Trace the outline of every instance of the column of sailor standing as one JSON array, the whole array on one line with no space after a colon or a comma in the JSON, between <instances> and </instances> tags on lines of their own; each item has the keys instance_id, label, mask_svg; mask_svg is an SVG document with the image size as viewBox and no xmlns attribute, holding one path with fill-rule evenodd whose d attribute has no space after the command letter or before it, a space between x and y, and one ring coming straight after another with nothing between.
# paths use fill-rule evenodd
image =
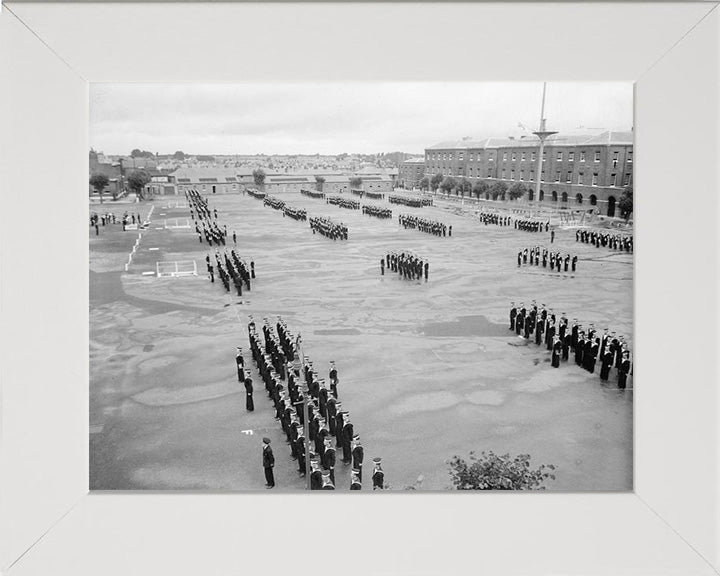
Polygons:
<instances>
[{"instance_id":1,"label":"column of sailor standing","mask_svg":"<svg viewBox=\"0 0 720 576\"><path fill-rule=\"evenodd\" d=\"M575 317L570 324L564 311L558 320L552 308L547 309L544 303L539 307L534 300L529 308L522 301L518 307L512 301L510 311L510 329L527 340L533 340L538 347L544 345L547 351L551 353L551 364L555 369L560 366L561 361L568 361L571 353L576 364L591 373L595 373L596 363L600 363L600 379L607 382L614 367L618 388L626 389L627 379L631 372L630 350L624 337L606 328L600 336L591 322L586 331Z\"/></svg>"},{"instance_id":2,"label":"column of sailor standing","mask_svg":"<svg viewBox=\"0 0 720 576\"><path fill-rule=\"evenodd\" d=\"M289 364L298 354L298 340L289 330L280 316L273 327L266 317L260 333L256 328L254 320L250 317L248 332L253 359L257 367L275 409L275 417L280 423L289 445L292 458L297 462L299 476L304 477L306 473L306 458L310 458L310 485L312 490L334 490L336 485L335 470L338 457L336 452L341 450L341 460L344 466L352 465L349 489L361 490L364 449L350 419L349 413L343 409L338 392L338 372L335 363L331 362L327 384L325 379L321 379L307 356L303 357L300 372L296 372ZM384 485L384 475L380 458L374 458L373 463L373 489L382 489ZM303 404L305 400L302 383L303 379L307 388L308 426L311 449L308 455L305 446ZM249 372L245 370L242 360L244 381L247 393ZM264 448L264 465L268 460L266 456L268 448ZM274 479L266 484L268 488L274 487ZM252 392L252 381L248 387Z\"/></svg>"}]
</instances>

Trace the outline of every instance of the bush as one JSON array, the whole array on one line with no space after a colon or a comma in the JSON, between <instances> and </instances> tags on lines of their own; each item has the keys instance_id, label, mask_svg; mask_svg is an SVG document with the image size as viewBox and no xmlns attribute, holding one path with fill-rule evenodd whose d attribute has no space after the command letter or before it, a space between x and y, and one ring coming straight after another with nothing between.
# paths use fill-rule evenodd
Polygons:
<instances>
[{"instance_id":1,"label":"bush","mask_svg":"<svg viewBox=\"0 0 720 576\"><path fill-rule=\"evenodd\" d=\"M530 456L526 454L521 454L512 459L509 454L499 456L491 451L483 451L478 458L474 452L470 452L469 461L455 455L449 462L451 479L456 490L545 490L544 482L549 479L554 480L555 476L550 472L555 470L554 465L542 465L534 470L530 469Z\"/></svg>"}]
</instances>

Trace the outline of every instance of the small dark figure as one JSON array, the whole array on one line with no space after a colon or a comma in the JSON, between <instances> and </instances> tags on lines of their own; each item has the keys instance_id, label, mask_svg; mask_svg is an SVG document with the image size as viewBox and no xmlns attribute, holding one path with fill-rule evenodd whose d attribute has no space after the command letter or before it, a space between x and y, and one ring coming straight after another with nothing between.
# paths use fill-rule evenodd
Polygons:
<instances>
[{"instance_id":1,"label":"small dark figure","mask_svg":"<svg viewBox=\"0 0 720 576\"><path fill-rule=\"evenodd\" d=\"M274 464L274 456L271 448L270 447L271 440L265 436L263 439L263 465L266 481L266 489L272 489L275 485L273 470Z\"/></svg>"}]
</instances>

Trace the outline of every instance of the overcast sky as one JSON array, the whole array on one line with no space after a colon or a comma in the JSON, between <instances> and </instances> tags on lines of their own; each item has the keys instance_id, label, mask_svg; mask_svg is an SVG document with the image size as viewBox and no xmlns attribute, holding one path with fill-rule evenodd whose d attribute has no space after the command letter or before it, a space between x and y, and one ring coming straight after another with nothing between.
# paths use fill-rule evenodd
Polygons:
<instances>
[{"instance_id":1,"label":"overcast sky","mask_svg":"<svg viewBox=\"0 0 720 576\"><path fill-rule=\"evenodd\" d=\"M538 128L543 84L538 83L339 83L335 84L294 84L198 85L92 84L90 90L90 144L95 150L110 154L128 154L135 148L166 154L181 150L190 154L338 154L344 152L368 153L398 151L422 153L424 148L438 142L464 137L504 136L522 133L521 123L531 131ZM549 130L568 131L581 127L629 130L633 124L633 96L631 83L548 83L545 114Z\"/></svg>"}]
</instances>

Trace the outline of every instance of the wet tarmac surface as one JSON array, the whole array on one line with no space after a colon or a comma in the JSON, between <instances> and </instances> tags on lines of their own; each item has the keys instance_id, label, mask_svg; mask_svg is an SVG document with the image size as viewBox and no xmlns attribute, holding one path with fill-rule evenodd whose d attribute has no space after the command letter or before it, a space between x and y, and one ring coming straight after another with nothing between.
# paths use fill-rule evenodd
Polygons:
<instances>
[{"instance_id":1,"label":"wet tarmac surface","mask_svg":"<svg viewBox=\"0 0 720 576\"><path fill-rule=\"evenodd\" d=\"M282 315L292 331L302 333L304 350L324 377L335 359L340 375L339 395L365 445L366 462L382 455L388 484L399 490L423 476L422 490L442 490L450 486L446 459L480 450L531 454L533 464L555 464L557 477L548 490L632 490L632 389L622 391L568 362L553 370L545 349L519 339L508 328L509 303L535 300L588 324L617 331L632 342L632 257L576 243L574 230L559 230L552 246L548 234L534 234L481 223L444 206L417 209L393 206L394 220L380 220L297 194L286 194L282 198L315 214L344 221L350 229L348 242L329 240L249 196L211 196L208 200L230 232L237 231L239 255L255 262L258 279L242 297L226 293L219 282L211 284L206 277L158 278L142 274L154 270L156 261L194 260L202 272L207 248L191 229L161 229L164 218L186 218L189 210L166 207L177 200L157 199L152 224L143 232L140 247L127 273L122 270L138 232L122 232L121 226L100 228L100 237L90 233L90 483L92 489L263 490L260 439L267 435L274 442L277 490L303 489L259 377L255 371L255 411L248 414L234 368L235 346L242 346L248 361L247 318ZM516 265L517 250L536 245L578 254L580 261L575 275ZM379 259L389 250L411 250L430 259L430 281L407 281L390 273L380 276ZM453 226L453 237L444 239L397 226L399 212L439 219ZM338 490L349 488L349 470L340 464L336 473ZM368 465L363 486L369 487Z\"/></svg>"}]
</instances>

